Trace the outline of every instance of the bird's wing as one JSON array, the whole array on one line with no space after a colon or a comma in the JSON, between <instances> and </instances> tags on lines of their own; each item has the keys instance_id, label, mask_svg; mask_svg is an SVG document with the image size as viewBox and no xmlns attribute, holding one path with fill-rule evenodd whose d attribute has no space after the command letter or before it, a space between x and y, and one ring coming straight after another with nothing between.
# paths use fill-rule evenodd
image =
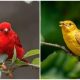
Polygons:
<instances>
[{"instance_id":1,"label":"bird's wing","mask_svg":"<svg viewBox=\"0 0 80 80\"><path fill-rule=\"evenodd\" d=\"M15 46L17 53L17 57L20 59L22 59L24 55L25 52L23 47L22 46L19 38L17 34L16 35L15 42Z\"/></svg>"},{"instance_id":2,"label":"bird's wing","mask_svg":"<svg viewBox=\"0 0 80 80\"><path fill-rule=\"evenodd\" d=\"M15 37L15 42L16 46L21 47L22 47L20 40L17 34Z\"/></svg>"},{"instance_id":3,"label":"bird's wing","mask_svg":"<svg viewBox=\"0 0 80 80\"><path fill-rule=\"evenodd\" d=\"M78 31L77 33L76 31L75 37L78 43L80 44L80 31Z\"/></svg>"}]
</instances>

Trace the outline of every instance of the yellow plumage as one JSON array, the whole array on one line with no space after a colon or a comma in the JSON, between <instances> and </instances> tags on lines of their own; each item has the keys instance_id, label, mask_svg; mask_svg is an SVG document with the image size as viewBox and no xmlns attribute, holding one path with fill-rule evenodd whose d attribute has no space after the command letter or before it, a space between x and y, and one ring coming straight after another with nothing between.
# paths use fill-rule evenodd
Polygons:
<instances>
[{"instance_id":1,"label":"yellow plumage","mask_svg":"<svg viewBox=\"0 0 80 80\"><path fill-rule=\"evenodd\" d=\"M80 31L77 27L72 21L68 20L64 21L62 21L60 22L60 26L62 30L63 38L67 46L75 55L80 56Z\"/></svg>"}]
</instances>

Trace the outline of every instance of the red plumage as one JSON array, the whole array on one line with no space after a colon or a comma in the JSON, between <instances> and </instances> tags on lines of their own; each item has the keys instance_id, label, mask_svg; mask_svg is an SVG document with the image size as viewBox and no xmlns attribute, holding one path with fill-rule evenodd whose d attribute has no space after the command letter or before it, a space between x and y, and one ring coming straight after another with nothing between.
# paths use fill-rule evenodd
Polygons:
<instances>
[{"instance_id":1,"label":"red plumage","mask_svg":"<svg viewBox=\"0 0 80 80\"><path fill-rule=\"evenodd\" d=\"M12 30L14 29L11 28L11 24L7 22L4 22L0 23L0 54L4 54L4 53L8 54L8 58L11 59L13 55L14 47L15 46L17 54L17 56L19 59L23 59L22 58L24 54L24 50L22 46L18 36L16 32Z\"/></svg>"}]
</instances>

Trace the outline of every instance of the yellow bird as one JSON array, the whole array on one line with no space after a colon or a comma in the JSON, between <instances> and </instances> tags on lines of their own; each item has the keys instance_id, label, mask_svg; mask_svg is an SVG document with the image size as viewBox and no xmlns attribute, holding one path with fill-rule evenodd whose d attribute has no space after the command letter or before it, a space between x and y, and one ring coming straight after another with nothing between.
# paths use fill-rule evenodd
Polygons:
<instances>
[{"instance_id":1,"label":"yellow bird","mask_svg":"<svg viewBox=\"0 0 80 80\"><path fill-rule=\"evenodd\" d=\"M60 23L61 31L62 29L63 38L67 46L73 53L74 54L78 56L80 56L80 31L77 27L74 22L69 20L64 20L66 21L61 21Z\"/></svg>"}]
</instances>

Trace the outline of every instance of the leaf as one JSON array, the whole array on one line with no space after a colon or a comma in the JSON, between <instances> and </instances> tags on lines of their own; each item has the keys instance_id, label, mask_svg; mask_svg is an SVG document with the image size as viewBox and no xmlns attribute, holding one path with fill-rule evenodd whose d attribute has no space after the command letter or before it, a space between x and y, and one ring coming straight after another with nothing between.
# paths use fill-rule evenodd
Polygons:
<instances>
[{"instance_id":1,"label":"leaf","mask_svg":"<svg viewBox=\"0 0 80 80\"><path fill-rule=\"evenodd\" d=\"M35 58L34 60L33 58L32 64L39 66L39 62L40 64L39 59L40 58Z\"/></svg>"},{"instance_id":2,"label":"leaf","mask_svg":"<svg viewBox=\"0 0 80 80\"><path fill-rule=\"evenodd\" d=\"M50 79L48 78L52 79L55 78L53 79L66 78L78 78L80 75L80 63L78 63L78 58L67 53L66 53L62 50L56 50L56 51L49 55L41 64L41 71L42 75L41 73L43 79L44 78L45 79L46 78Z\"/></svg>"},{"instance_id":3,"label":"leaf","mask_svg":"<svg viewBox=\"0 0 80 80\"><path fill-rule=\"evenodd\" d=\"M16 52L16 48L14 46L14 53L12 59L12 64L16 61L17 57Z\"/></svg>"},{"instance_id":4,"label":"leaf","mask_svg":"<svg viewBox=\"0 0 80 80\"><path fill-rule=\"evenodd\" d=\"M71 72L74 68L76 64L78 61L78 59L74 56L70 55L66 55L65 64L64 62L63 68L65 71L66 72Z\"/></svg>"},{"instance_id":5,"label":"leaf","mask_svg":"<svg viewBox=\"0 0 80 80\"><path fill-rule=\"evenodd\" d=\"M19 60L21 59L17 59L16 58L15 63L17 66L27 65L27 63L23 61Z\"/></svg>"},{"instance_id":6,"label":"leaf","mask_svg":"<svg viewBox=\"0 0 80 80\"><path fill-rule=\"evenodd\" d=\"M77 62L73 69L68 75L70 78L76 78L80 77L80 62Z\"/></svg>"},{"instance_id":7,"label":"leaf","mask_svg":"<svg viewBox=\"0 0 80 80\"><path fill-rule=\"evenodd\" d=\"M61 72L57 73L57 69L55 68L51 68L53 69L48 70L48 72L42 74L41 78L44 79L63 79L64 77L62 73Z\"/></svg>"},{"instance_id":8,"label":"leaf","mask_svg":"<svg viewBox=\"0 0 80 80\"><path fill-rule=\"evenodd\" d=\"M41 63L41 71L42 73L51 68L52 65L54 65L55 59L57 58L58 54L55 52L51 54ZM52 63L53 63L54 64L52 64Z\"/></svg>"},{"instance_id":9,"label":"leaf","mask_svg":"<svg viewBox=\"0 0 80 80\"><path fill-rule=\"evenodd\" d=\"M33 50L31 50L26 53L23 58L26 58L32 56L39 54L39 50L37 49Z\"/></svg>"},{"instance_id":10,"label":"leaf","mask_svg":"<svg viewBox=\"0 0 80 80\"><path fill-rule=\"evenodd\" d=\"M4 54L0 55L0 63L1 63L5 62L8 57L8 55L7 54Z\"/></svg>"}]
</instances>

